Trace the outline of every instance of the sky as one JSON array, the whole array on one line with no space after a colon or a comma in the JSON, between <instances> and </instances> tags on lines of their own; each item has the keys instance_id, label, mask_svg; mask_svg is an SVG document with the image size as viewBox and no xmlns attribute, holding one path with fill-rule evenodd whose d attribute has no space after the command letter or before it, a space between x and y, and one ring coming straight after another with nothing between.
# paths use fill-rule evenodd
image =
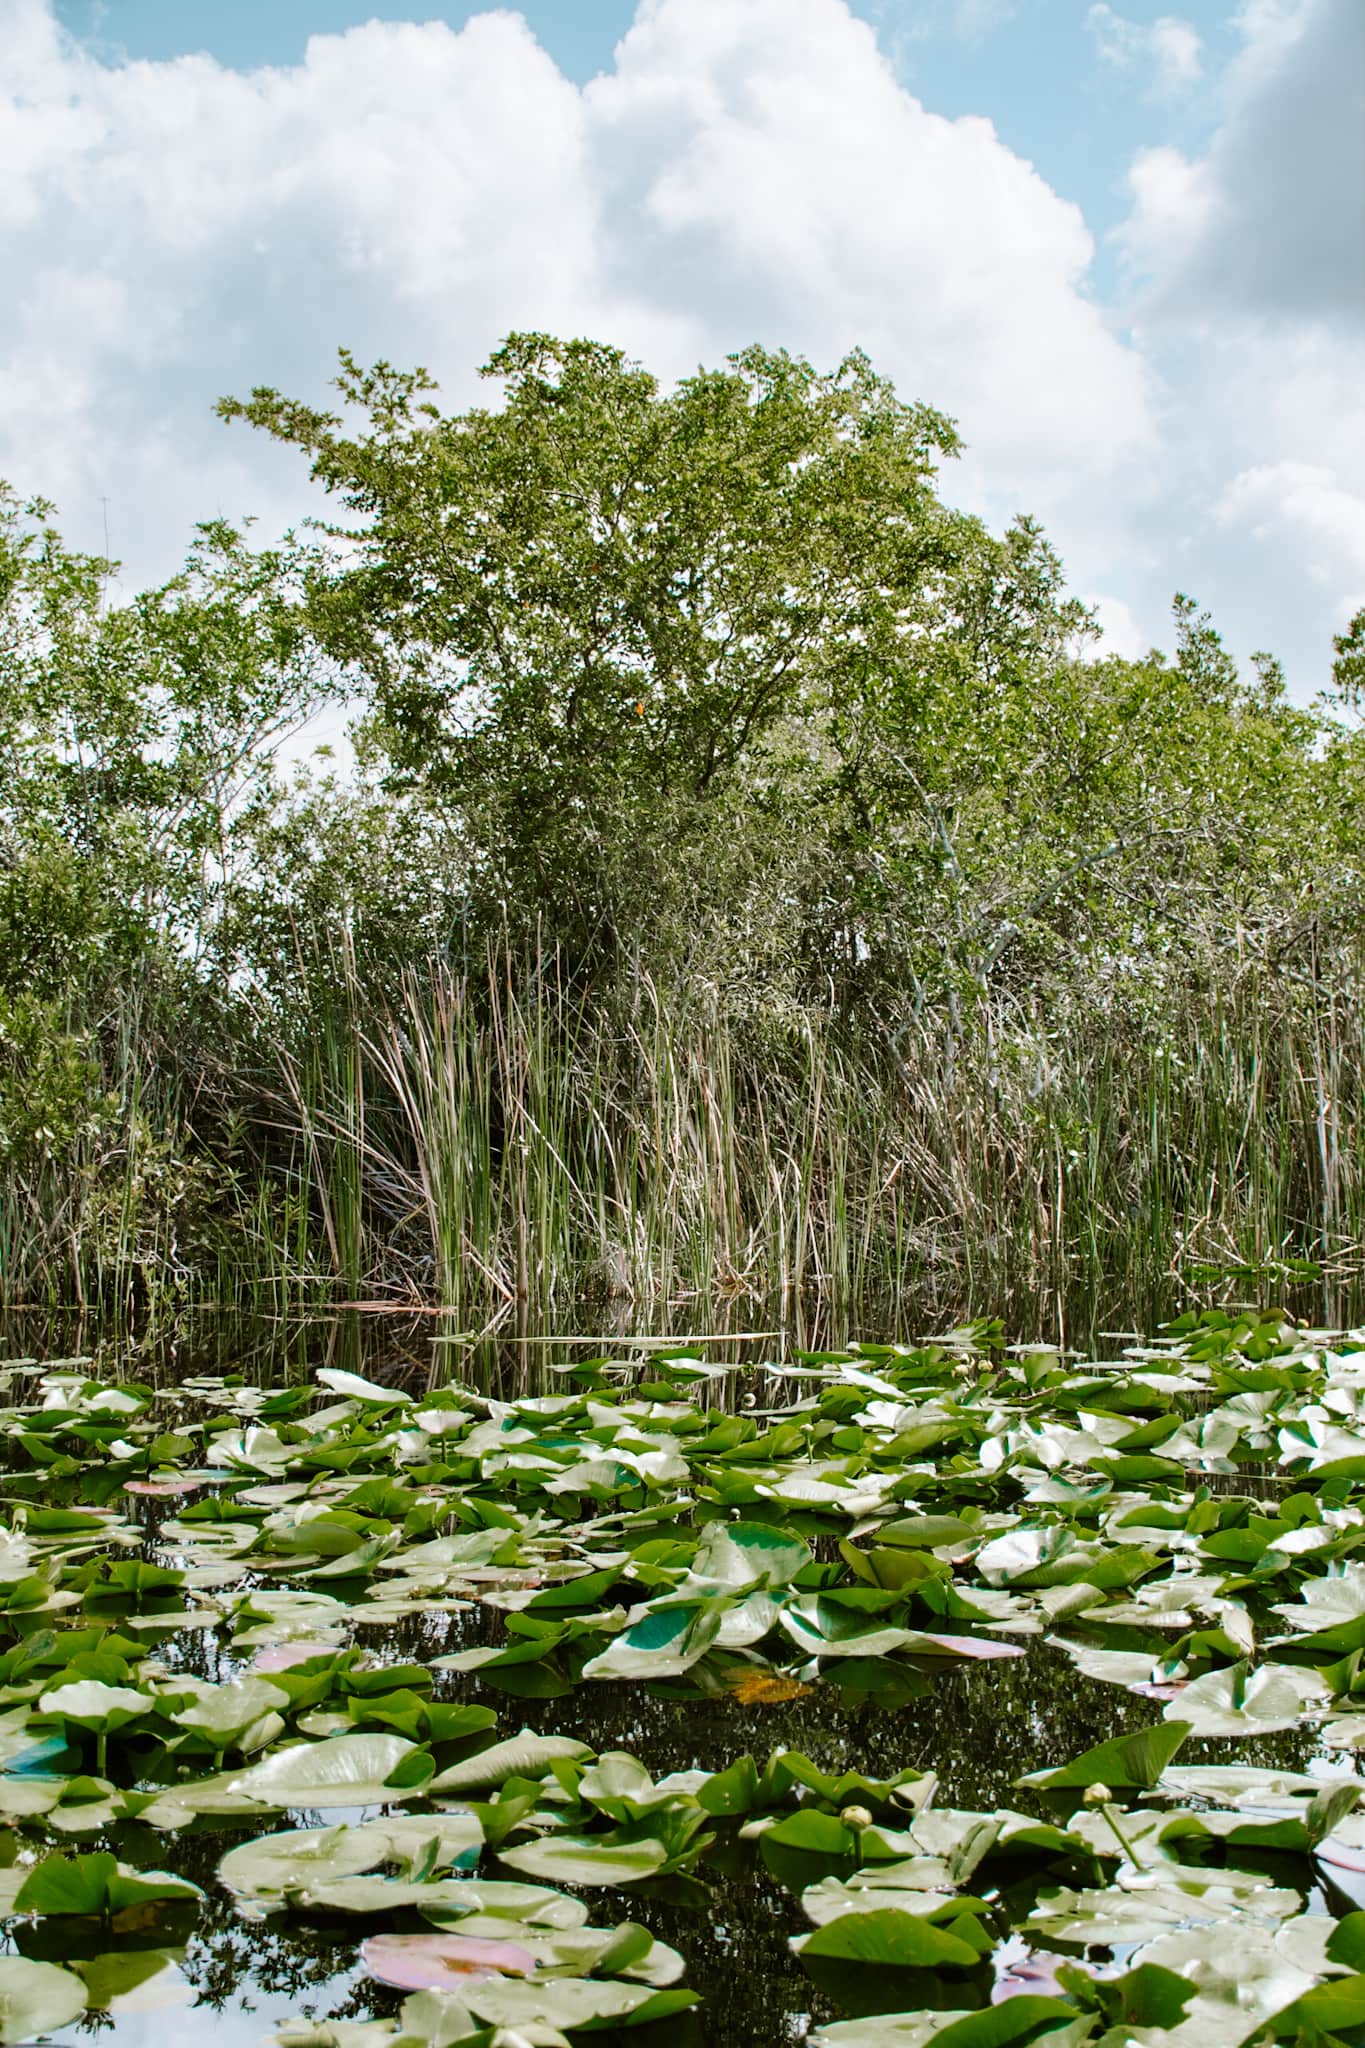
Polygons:
<instances>
[{"instance_id":1,"label":"sky","mask_svg":"<svg viewBox=\"0 0 1365 2048\"><path fill-rule=\"evenodd\" d=\"M338 347L432 370L452 407L474 397L476 366L508 330L531 327L616 341L667 381L753 341L792 348L826 368L861 345L902 391L952 414L968 446L943 477L943 495L1000 527L1021 511L1040 517L1119 654L1169 642L1169 601L1181 589L1209 607L1235 653L1277 652L1300 699L1327 684L1333 636L1365 600L1365 0L748 0L526 0L521 9L278 0L0 0L0 477L56 500L72 541L121 556L125 588L172 573L200 518L253 515L268 536L314 508L300 458L214 416L214 399L266 382L310 401L325 398Z\"/></svg>"}]
</instances>

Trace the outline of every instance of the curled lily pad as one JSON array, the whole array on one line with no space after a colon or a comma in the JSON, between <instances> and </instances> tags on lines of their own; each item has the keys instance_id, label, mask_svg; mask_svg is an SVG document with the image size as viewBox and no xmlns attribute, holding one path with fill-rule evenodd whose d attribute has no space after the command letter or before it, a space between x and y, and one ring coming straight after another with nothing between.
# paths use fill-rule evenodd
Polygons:
<instances>
[{"instance_id":1,"label":"curled lily pad","mask_svg":"<svg viewBox=\"0 0 1365 2048\"><path fill-rule=\"evenodd\" d=\"M50 1915L90 1915L119 1913L133 1907L171 1901L184 1902L203 1897L196 1885L163 1871L137 1871L122 1864L108 1851L71 1856L60 1853L49 1855L30 1871L14 1900L14 1911Z\"/></svg>"},{"instance_id":2,"label":"curled lily pad","mask_svg":"<svg viewBox=\"0 0 1365 2048\"><path fill-rule=\"evenodd\" d=\"M281 1713L290 1706L290 1694L260 1678L246 1677L206 1689L194 1703L170 1716L175 1724L216 1752L259 1748L285 1731Z\"/></svg>"},{"instance_id":3,"label":"curled lily pad","mask_svg":"<svg viewBox=\"0 0 1365 2048\"><path fill-rule=\"evenodd\" d=\"M156 1703L135 1689L87 1679L61 1686L43 1694L39 1702L42 1713L50 1714L95 1733L108 1734L156 1713Z\"/></svg>"},{"instance_id":4,"label":"curled lily pad","mask_svg":"<svg viewBox=\"0 0 1365 2048\"><path fill-rule=\"evenodd\" d=\"M1215 1738L1264 1734L1294 1727L1309 1713L1326 1708L1332 1688L1313 1670L1289 1665L1265 1665L1253 1670L1245 1661L1206 1674L1186 1685L1168 1711L1197 1736Z\"/></svg>"},{"instance_id":5,"label":"curled lily pad","mask_svg":"<svg viewBox=\"0 0 1365 2048\"><path fill-rule=\"evenodd\" d=\"M520 1735L495 1744L433 1777L426 1789L431 1796L462 1795L496 1788L513 1778L536 1778L544 1776L556 1762L581 1760L592 1755L588 1745L570 1738L538 1735L528 1730Z\"/></svg>"},{"instance_id":6,"label":"curled lily pad","mask_svg":"<svg viewBox=\"0 0 1365 2048\"><path fill-rule=\"evenodd\" d=\"M411 1405L413 1396L402 1389L387 1388L354 1373L338 1368L320 1368L316 1375L320 1383L342 1397L366 1404L391 1405Z\"/></svg>"},{"instance_id":7,"label":"curled lily pad","mask_svg":"<svg viewBox=\"0 0 1365 2048\"><path fill-rule=\"evenodd\" d=\"M1051 1769L1031 1772L1017 1781L1020 1786L1044 1790L1083 1789L1096 1782L1118 1786L1153 1787L1190 1732L1189 1723L1170 1717L1166 1722L1113 1739L1090 1750L1068 1764Z\"/></svg>"}]
</instances>

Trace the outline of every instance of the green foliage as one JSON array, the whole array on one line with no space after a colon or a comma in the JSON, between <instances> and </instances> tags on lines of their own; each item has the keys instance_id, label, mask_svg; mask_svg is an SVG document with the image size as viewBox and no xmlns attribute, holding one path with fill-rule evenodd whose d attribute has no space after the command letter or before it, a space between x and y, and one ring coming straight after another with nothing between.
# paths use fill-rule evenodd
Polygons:
<instances>
[{"instance_id":1,"label":"green foliage","mask_svg":"<svg viewBox=\"0 0 1365 2048\"><path fill-rule=\"evenodd\" d=\"M654 379L607 346L517 334L483 369L506 386L502 406L447 418L429 401L426 376L344 361L339 390L367 423L358 437L337 416L301 407L268 389L222 408L307 451L315 475L357 518L338 563L319 563L310 586L311 616L323 642L373 694L375 735L398 775L459 804L481 899L508 907L515 927L533 931L539 918L570 947L620 946L650 889L682 880L684 851L719 850L740 797L774 827L803 776L807 724L825 721L866 651L890 643L930 601L931 586L954 556L953 523L931 494L932 459L958 446L942 416L901 402L861 355L824 378L800 360L754 348L662 395Z\"/></svg>"},{"instance_id":2,"label":"green foliage","mask_svg":"<svg viewBox=\"0 0 1365 2048\"><path fill-rule=\"evenodd\" d=\"M667 390L617 349L522 333L486 364L496 403L445 413L424 374L343 359L335 414L263 389L221 408L304 452L341 523L264 551L220 521L201 528L183 573L159 590L121 595L110 564L66 549L47 506L0 500L0 1298L133 1300L176 1292L414 1291L473 1309L574 1294L885 1289L996 1296L1112 1280L1115 1310L1160 1305L1172 1270L1340 1270L1365 1237L1365 1013L1360 1002L1365 796L1357 619L1336 642L1335 690L1311 711L1290 705L1271 656L1241 672L1194 599L1176 597L1170 654L1096 658L1094 626L1035 521L995 534L944 502L936 469L960 446L951 422L898 396L859 353L827 375L789 354L752 348ZM276 750L315 709L350 712L355 762L283 775Z\"/></svg>"}]
</instances>

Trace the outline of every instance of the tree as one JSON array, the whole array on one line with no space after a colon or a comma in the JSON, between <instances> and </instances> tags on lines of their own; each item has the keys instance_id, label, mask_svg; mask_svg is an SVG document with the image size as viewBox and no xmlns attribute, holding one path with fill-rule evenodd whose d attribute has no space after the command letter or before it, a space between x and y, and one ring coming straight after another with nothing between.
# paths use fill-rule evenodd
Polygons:
<instances>
[{"instance_id":1,"label":"tree","mask_svg":"<svg viewBox=\"0 0 1365 2048\"><path fill-rule=\"evenodd\" d=\"M300 616L296 549L251 551L243 535L221 521L202 526L184 571L167 584L113 604L107 594L117 565L66 549L43 501L24 506L0 488L0 985L54 997L91 974L117 980L134 961L210 962L253 812L274 802L273 751L325 697L331 683ZM229 973L233 963L217 959L212 970Z\"/></svg>"},{"instance_id":2,"label":"tree","mask_svg":"<svg viewBox=\"0 0 1365 2048\"><path fill-rule=\"evenodd\" d=\"M386 750L396 782L417 782L459 808L472 847L474 888L484 901L533 911L549 934L587 955L618 944L643 911L654 916L693 863L733 852L737 790L749 821L781 813L780 794L823 743L831 709L931 605L961 543L960 525L934 497L935 460L957 450L957 433L939 413L900 401L860 354L826 377L791 355L751 349L667 392L614 347L515 334L482 371L505 386L502 407L444 416L430 400L427 376L342 359L341 394L364 417L361 431L265 389L220 408L309 453L313 476L355 516L311 581L311 619L325 647L346 662L373 705L372 742Z\"/></svg>"}]
</instances>

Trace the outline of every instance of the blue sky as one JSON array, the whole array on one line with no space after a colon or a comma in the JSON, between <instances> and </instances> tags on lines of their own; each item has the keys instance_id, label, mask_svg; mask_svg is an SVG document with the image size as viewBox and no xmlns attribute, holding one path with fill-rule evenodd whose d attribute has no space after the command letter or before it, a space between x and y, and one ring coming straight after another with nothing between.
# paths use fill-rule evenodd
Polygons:
<instances>
[{"instance_id":1,"label":"blue sky","mask_svg":"<svg viewBox=\"0 0 1365 2048\"><path fill-rule=\"evenodd\" d=\"M0 261L11 289L0 301L0 476L57 498L76 540L98 546L106 504L128 581L170 573L198 517L252 513L269 532L308 509L307 487L286 455L216 421L213 400L261 381L322 397L338 345L432 367L453 403L468 398L473 367L512 326L544 326L616 339L668 378L754 340L791 347L826 365L861 344L903 389L954 414L969 446L946 492L998 526L1022 509L1041 516L1119 652L1162 640L1176 588L1211 604L1235 652L1280 651L1302 697L1326 681L1332 635L1365 598L1365 282L1349 253L1365 247L1365 0L524 0L520 23L473 8L313 0L0 0Z\"/></svg>"}]
</instances>

